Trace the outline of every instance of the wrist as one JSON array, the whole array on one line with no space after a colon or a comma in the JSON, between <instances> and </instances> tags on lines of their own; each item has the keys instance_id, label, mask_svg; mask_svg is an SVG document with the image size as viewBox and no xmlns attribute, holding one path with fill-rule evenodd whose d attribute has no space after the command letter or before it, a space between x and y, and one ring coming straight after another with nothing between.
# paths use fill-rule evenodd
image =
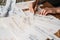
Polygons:
<instances>
[{"instance_id":1,"label":"wrist","mask_svg":"<svg viewBox=\"0 0 60 40\"><path fill-rule=\"evenodd\" d=\"M60 8L54 8L54 12L56 13L60 13Z\"/></svg>"},{"instance_id":2,"label":"wrist","mask_svg":"<svg viewBox=\"0 0 60 40\"><path fill-rule=\"evenodd\" d=\"M53 8L53 13L56 14L57 13L57 9L55 8Z\"/></svg>"}]
</instances>

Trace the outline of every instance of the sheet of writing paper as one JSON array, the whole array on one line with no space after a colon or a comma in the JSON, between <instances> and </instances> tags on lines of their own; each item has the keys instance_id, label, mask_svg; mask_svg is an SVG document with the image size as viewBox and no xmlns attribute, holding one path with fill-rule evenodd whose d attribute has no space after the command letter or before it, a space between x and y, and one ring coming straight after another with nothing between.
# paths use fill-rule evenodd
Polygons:
<instances>
[{"instance_id":1,"label":"sheet of writing paper","mask_svg":"<svg viewBox=\"0 0 60 40\"><path fill-rule=\"evenodd\" d=\"M18 8L17 7L16 5L14 9L13 15L12 15L8 17L1 17L0 20L0 39L2 40L6 40L4 39L8 40L12 39L10 40L46 40L48 38L52 40L52 39L55 40L60 40L60 38L59 38L53 34L56 32L60 29L60 20L51 15L45 16L40 15L36 14L35 15L29 11L23 12L22 9Z\"/></svg>"},{"instance_id":2,"label":"sheet of writing paper","mask_svg":"<svg viewBox=\"0 0 60 40\"><path fill-rule=\"evenodd\" d=\"M60 39L53 34L56 32L59 28L60 30L60 26L59 23L60 25L60 20L50 15L51 16L46 16L36 15L38 14L34 15L33 13L29 12L30 11L24 12L23 11L19 13L21 13L21 15L15 14L12 16L4 18L0 18L0 30L1 28L0 33L1 33L0 36L1 34L0 39L4 40L7 39L9 40L13 38L13 40L46 40L48 38L56 40L58 40ZM57 23L58 21L58 25ZM4 36L3 34L4 32ZM23 17L23 15L24 15L24 16ZM2 28L3 28L3 29L2 30ZM5 30L6 30L6 31L5 32ZM6 33L6 34L5 35L5 33ZM9 35L6 35L7 34ZM12 37L11 38L11 36L12 36ZM2 38L1 39L1 37L2 37ZM8 37L9 37L9 38L8 39Z\"/></svg>"}]
</instances>

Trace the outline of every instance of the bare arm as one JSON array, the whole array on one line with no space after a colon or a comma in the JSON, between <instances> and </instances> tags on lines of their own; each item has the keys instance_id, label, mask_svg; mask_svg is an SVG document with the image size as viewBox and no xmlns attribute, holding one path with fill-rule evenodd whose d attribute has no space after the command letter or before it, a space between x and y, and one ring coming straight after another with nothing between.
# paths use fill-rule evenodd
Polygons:
<instances>
[{"instance_id":1,"label":"bare arm","mask_svg":"<svg viewBox=\"0 0 60 40\"><path fill-rule=\"evenodd\" d=\"M56 13L60 13L60 7L56 8L55 9Z\"/></svg>"}]
</instances>

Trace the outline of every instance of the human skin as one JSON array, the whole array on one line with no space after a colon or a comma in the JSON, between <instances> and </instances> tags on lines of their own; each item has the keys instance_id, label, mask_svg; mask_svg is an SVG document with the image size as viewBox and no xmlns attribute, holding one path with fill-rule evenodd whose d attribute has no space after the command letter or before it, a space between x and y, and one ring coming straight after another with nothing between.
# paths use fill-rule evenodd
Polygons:
<instances>
[{"instance_id":1,"label":"human skin","mask_svg":"<svg viewBox=\"0 0 60 40\"><path fill-rule=\"evenodd\" d=\"M40 12L37 13L41 15L53 14L60 13L60 7L48 8L47 6L45 9L44 7L41 11L40 9ZM35 13L33 7L32 2L29 7L30 12Z\"/></svg>"}]
</instances>

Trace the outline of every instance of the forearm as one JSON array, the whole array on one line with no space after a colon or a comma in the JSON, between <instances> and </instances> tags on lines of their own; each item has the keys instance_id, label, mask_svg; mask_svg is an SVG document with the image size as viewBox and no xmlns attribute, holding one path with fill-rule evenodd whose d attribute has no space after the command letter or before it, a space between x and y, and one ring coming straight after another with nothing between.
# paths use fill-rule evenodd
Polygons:
<instances>
[{"instance_id":1,"label":"forearm","mask_svg":"<svg viewBox=\"0 0 60 40\"><path fill-rule=\"evenodd\" d=\"M60 7L56 7L58 8L54 8L54 9L56 13L60 13Z\"/></svg>"}]
</instances>

